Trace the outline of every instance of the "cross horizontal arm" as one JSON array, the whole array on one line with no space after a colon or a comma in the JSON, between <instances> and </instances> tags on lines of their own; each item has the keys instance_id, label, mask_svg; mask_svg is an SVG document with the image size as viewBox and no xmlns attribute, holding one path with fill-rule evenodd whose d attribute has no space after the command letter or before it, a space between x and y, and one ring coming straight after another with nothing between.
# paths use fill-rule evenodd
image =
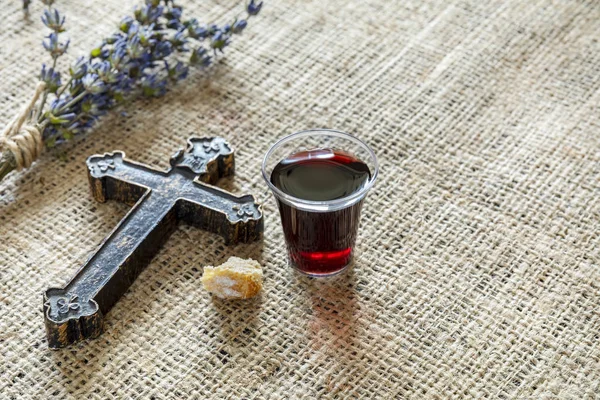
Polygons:
<instances>
[{"instance_id":1,"label":"cross horizontal arm","mask_svg":"<svg viewBox=\"0 0 600 400\"><path fill-rule=\"evenodd\" d=\"M127 160L124 153L117 151L117 152L91 156L87 159L88 173L94 197L99 201L103 202L110 199L114 199L129 204L134 204L147 189L157 189L164 185L165 178L169 173L150 168L142 164ZM109 184L114 187L108 188Z\"/></svg>"},{"instance_id":2,"label":"cross horizontal arm","mask_svg":"<svg viewBox=\"0 0 600 400\"><path fill-rule=\"evenodd\" d=\"M262 207L251 194L239 197L213 186L195 181L192 186L186 190L178 200L178 215L180 219L189 224L218 234L224 237L226 244L238 242L251 242L261 238L263 229Z\"/></svg>"}]
</instances>

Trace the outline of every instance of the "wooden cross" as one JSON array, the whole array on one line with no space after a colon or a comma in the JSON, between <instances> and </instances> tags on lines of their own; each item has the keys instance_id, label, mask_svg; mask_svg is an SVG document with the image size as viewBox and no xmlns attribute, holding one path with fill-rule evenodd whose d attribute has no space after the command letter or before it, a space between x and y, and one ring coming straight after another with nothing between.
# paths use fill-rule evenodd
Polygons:
<instances>
[{"instance_id":1,"label":"wooden cross","mask_svg":"<svg viewBox=\"0 0 600 400\"><path fill-rule=\"evenodd\" d=\"M190 138L186 150L182 149L171 158L171 168L167 171L156 170L142 164L126 160L123 151L91 156L87 161L89 180L94 198L98 201L116 200L134 206L65 287L48 289L44 295L44 314L49 348L60 348L86 338L96 337L102 333L104 316L127 290L144 268L176 229L179 221L216 233L224 237L226 243L249 242L262 238L263 222L261 207L252 195L237 197L212 185L220 178L234 173L234 151L222 137L208 138Z\"/></svg>"}]
</instances>

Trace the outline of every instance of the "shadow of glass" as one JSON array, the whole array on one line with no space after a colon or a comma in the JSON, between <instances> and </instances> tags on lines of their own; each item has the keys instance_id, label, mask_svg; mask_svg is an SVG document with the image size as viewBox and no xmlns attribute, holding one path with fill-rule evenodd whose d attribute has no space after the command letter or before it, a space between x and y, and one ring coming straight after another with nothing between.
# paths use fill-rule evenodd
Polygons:
<instances>
[{"instance_id":1,"label":"shadow of glass","mask_svg":"<svg viewBox=\"0 0 600 400\"><path fill-rule=\"evenodd\" d=\"M319 348L338 349L352 347L355 341L359 339L356 331L360 309L355 290L356 278L353 264L345 271L335 276L327 278L312 278L296 273L299 283L306 285L306 292L310 301L310 316L307 333L310 337L313 347Z\"/></svg>"}]
</instances>

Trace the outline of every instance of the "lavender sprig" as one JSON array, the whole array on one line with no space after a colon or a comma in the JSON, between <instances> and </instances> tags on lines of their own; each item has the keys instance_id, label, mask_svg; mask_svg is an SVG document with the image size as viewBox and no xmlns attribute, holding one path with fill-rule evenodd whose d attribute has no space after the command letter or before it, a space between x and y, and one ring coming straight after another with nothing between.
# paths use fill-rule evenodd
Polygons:
<instances>
[{"instance_id":1,"label":"lavender sprig","mask_svg":"<svg viewBox=\"0 0 600 400\"><path fill-rule=\"evenodd\" d=\"M49 147L67 140L92 128L99 118L115 106L134 99L139 96L156 97L164 95L172 83L185 79L189 74L190 67L207 67L213 63L214 58L230 44L233 36L241 33L247 27L247 18L257 15L264 4L251 0L246 5L246 17L221 26L201 24L196 18L184 19L182 7L175 4L175 0L145 0L143 5L136 7L133 14L122 19L116 32L105 39L85 57L78 58L70 67L66 81L56 69L57 60L67 52L70 41L61 39L65 30L65 19L53 5L55 0L41 0L46 6L41 19L45 26L51 31L42 43L52 60L51 66L42 65L40 80L47 84L34 122L41 133L44 143ZM11 169L10 157L5 150L0 161L0 180L15 167L14 162ZM23 9L27 12L31 0L23 0ZM49 97L49 106L45 107Z\"/></svg>"},{"instance_id":2,"label":"lavender sprig","mask_svg":"<svg viewBox=\"0 0 600 400\"><path fill-rule=\"evenodd\" d=\"M234 20L231 24L204 26L195 19L183 20L183 9L171 0L146 0L144 5L135 8L134 15L123 18L117 32L102 41L98 47L93 49L87 62L80 59L69 69L70 78L65 92L56 97L67 105L59 111L76 116L76 122L69 121L57 123L51 119L48 111L41 116L39 123L46 123L44 138L50 144L58 143L92 127L98 118L106 111L137 96L156 97L164 95L170 83L184 79L188 76L190 66L208 67L213 59L208 53L205 42L215 55L229 45L233 35L241 33L247 25L247 19ZM69 43L61 44L57 35L63 30L64 20L57 11L47 10L42 20L53 31L46 46L52 57L62 55ZM246 7L247 16L253 16L259 12L262 4L251 0Z\"/></svg>"}]
</instances>

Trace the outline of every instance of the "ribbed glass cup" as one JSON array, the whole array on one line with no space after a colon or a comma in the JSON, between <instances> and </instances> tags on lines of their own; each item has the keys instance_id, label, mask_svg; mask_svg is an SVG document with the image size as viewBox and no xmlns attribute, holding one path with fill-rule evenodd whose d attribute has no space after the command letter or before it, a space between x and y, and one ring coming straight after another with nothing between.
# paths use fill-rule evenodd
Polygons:
<instances>
[{"instance_id":1,"label":"ribbed glass cup","mask_svg":"<svg viewBox=\"0 0 600 400\"><path fill-rule=\"evenodd\" d=\"M276 142L265 155L262 166L263 177L274 194L278 204L283 229L291 265L299 271L310 276L329 276L339 273L351 264L360 220L360 214L364 198L373 185L378 175L378 164L375 154L367 144L352 135L338 131L326 129L314 129L294 133ZM297 153L318 149L328 149L339 150L350 154L367 165L371 176L359 189L342 198L326 201L313 201L295 197L281 190L272 183L271 178L274 169L280 162Z\"/></svg>"}]
</instances>

